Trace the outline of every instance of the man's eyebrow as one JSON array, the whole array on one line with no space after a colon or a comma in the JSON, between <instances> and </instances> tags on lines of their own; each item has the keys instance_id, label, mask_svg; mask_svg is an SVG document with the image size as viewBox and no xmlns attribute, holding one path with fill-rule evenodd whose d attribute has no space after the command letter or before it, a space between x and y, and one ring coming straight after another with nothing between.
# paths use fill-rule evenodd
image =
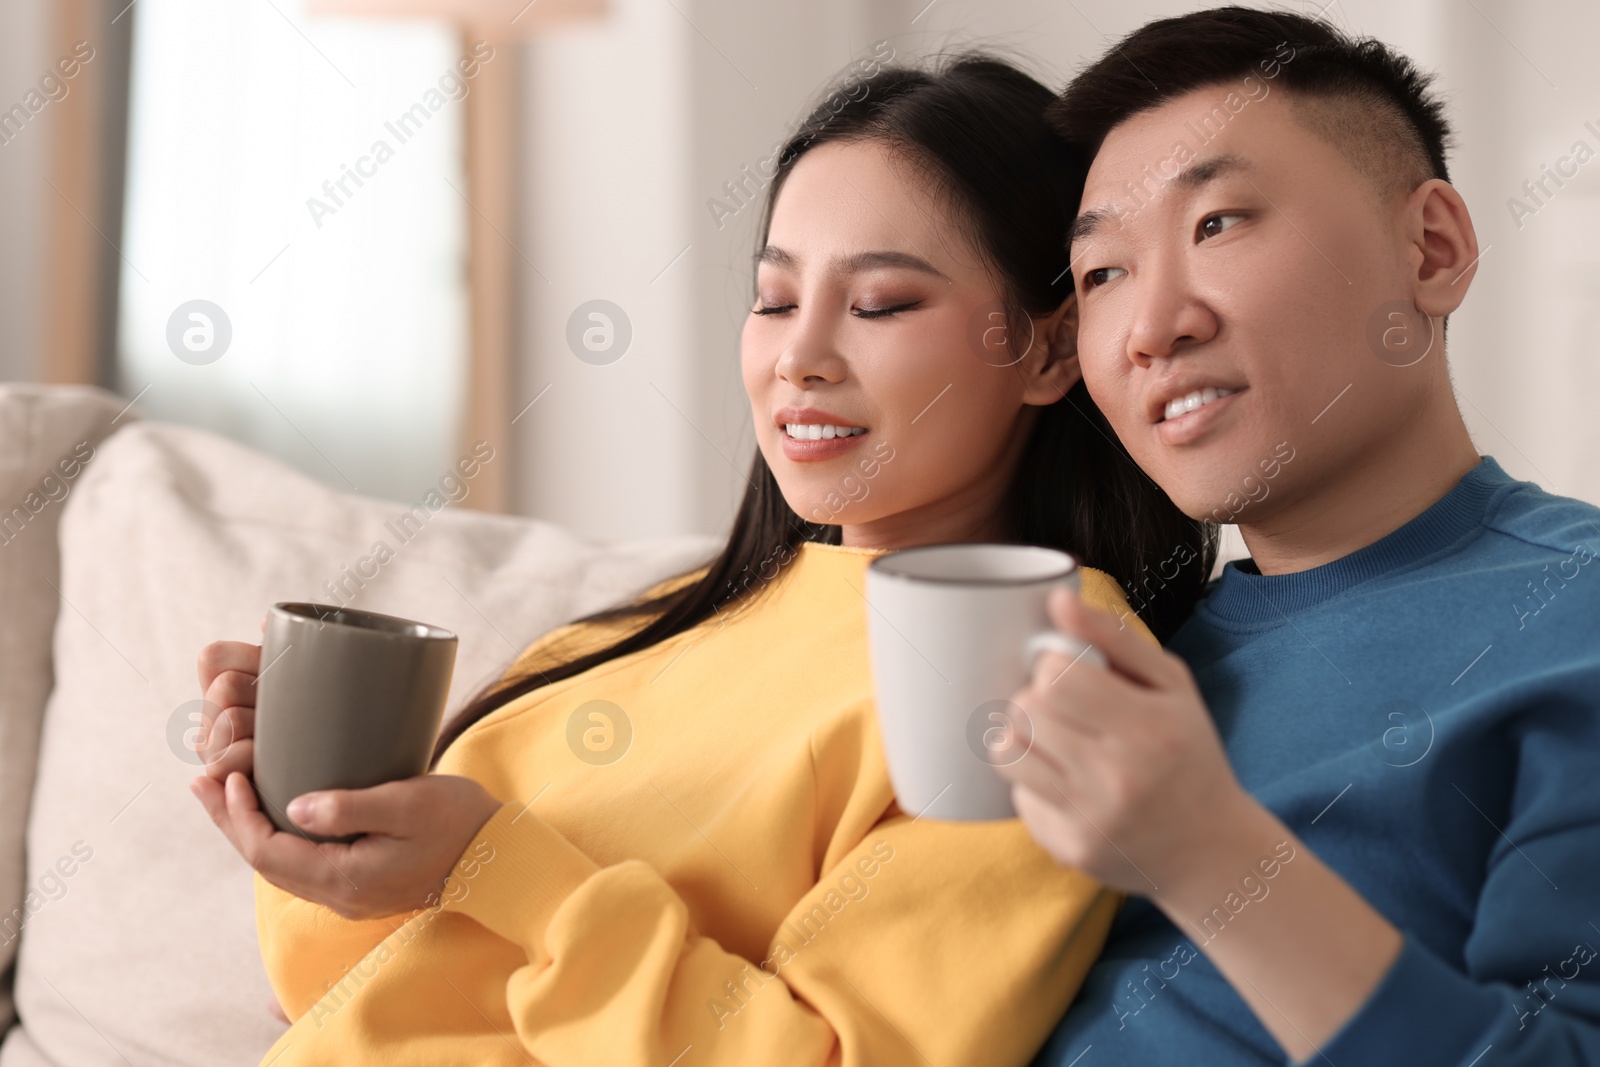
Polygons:
<instances>
[{"instance_id":1,"label":"man's eyebrow","mask_svg":"<svg viewBox=\"0 0 1600 1067\"><path fill-rule=\"evenodd\" d=\"M1115 212L1109 208L1093 208L1078 215L1070 228L1068 240L1069 246L1095 233L1107 222L1115 217Z\"/></svg>"},{"instance_id":2,"label":"man's eyebrow","mask_svg":"<svg viewBox=\"0 0 1600 1067\"><path fill-rule=\"evenodd\" d=\"M926 259L910 253L891 250L878 250L855 253L836 258L829 263L829 270L836 274L851 274L875 269L890 268L908 269L933 275L948 280L946 275ZM782 248L768 243L757 257L758 262L785 269L795 269L798 265L797 256Z\"/></svg>"},{"instance_id":3,"label":"man's eyebrow","mask_svg":"<svg viewBox=\"0 0 1600 1067\"><path fill-rule=\"evenodd\" d=\"M1250 164L1244 157L1234 154L1220 154L1199 161L1181 171L1171 179L1172 183L1185 190L1194 190L1226 174L1249 169Z\"/></svg>"},{"instance_id":4,"label":"man's eyebrow","mask_svg":"<svg viewBox=\"0 0 1600 1067\"><path fill-rule=\"evenodd\" d=\"M1201 160L1178 172L1166 182L1184 191L1193 191L1227 174L1249 169L1250 164L1245 158L1236 154L1224 153ZM1111 206L1088 209L1077 216L1069 232L1069 245L1098 232L1103 225L1117 217L1119 213Z\"/></svg>"}]
</instances>

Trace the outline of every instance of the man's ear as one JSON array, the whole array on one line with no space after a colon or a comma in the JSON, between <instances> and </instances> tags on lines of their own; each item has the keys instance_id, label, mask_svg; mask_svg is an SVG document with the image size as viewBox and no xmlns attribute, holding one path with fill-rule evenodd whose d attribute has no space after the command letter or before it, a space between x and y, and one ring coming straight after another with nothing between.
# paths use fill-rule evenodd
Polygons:
<instances>
[{"instance_id":1,"label":"man's ear","mask_svg":"<svg viewBox=\"0 0 1600 1067\"><path fill-rule=\"evenodd\" d=\"M1072 293L1050 316L1034 320L1035 346L1018 368L1024 377L1024 403L1045 406L1059 402L1081 379L1078 355L1078 311L1076 296Z\"/></svg>"},{"instance_id":2,"label":"man's ear","mask_svg":"<svg viewBox=\"0 0 1600 1067\"><path fill-rule=\"evenodd\" d=\"M1415 301L1418 310L1434 318L1448 315L1460 305L1475 273L1480 253L1473 223L1463 198L1450 184L1440 179L1430 179L1413 191L1407 202L1408 234L1413 246Z\"/></svg>"}]
</instances>

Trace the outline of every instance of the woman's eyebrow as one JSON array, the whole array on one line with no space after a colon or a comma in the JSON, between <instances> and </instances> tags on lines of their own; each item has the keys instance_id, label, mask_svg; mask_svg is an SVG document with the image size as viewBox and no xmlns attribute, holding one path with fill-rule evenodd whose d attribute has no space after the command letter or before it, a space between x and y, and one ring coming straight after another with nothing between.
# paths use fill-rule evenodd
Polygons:
<instances>
[{"instance_id":1,"label":"woman's eyebrow","mask_svg":"<svg viewBox=\"0 0 1600 1067\"><path fill-rule=\"evenodd\" d=\"M890 250L880 250L854 253L834 258L829 265L829 270L836 274L852 274L874 269L889 268L908 269L932 275L948 281L948 277L930 262L919 256L905 252ZM792 253L780 247L768 243L757 257L758 262L784 269L794 269L798 267L798 258Z\"/></svg>"}]
</instances>

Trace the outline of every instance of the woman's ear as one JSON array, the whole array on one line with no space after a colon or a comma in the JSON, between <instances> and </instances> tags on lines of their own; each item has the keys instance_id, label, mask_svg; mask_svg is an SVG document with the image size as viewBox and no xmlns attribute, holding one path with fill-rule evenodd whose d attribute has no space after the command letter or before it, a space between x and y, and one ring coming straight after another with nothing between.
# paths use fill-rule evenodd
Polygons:
<instances>
[{"instance_id":1,"label":"woman's ear","mask_svg":"<svg viewBox=\"0 0 1600 1067\"><path fill-rule=\"evenodd\" d=\"M1059 402L1081 379L1077 345L1078 329L1078 311L1075 294L1068 296L1058 308L1045 318L1034 320L1036 345L1019 367L1024 376L1024 403L1045 406Z\"/></svg>"}]
</instances>

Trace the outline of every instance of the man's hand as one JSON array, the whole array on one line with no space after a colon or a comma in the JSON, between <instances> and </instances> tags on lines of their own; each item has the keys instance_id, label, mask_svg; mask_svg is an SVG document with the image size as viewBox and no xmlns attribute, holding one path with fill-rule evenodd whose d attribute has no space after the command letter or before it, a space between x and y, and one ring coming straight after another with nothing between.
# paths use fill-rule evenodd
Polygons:
<instances>
[{"instance_id":1,"label":"man's hand","mask_svg":"<svg viewBox=\"0 0 1600 1067\"><path fill-rule=\"evenodd\" d=\"M1401 933L1238 784L1212 721L1185 664L1061 590L1050 601L1051 620L1070 636L1102 650L1107 667L1050 653L1039 656L1031 683L1013 698L1030 716L1034 743L1022 760L996 769L1013 783L1013 803L1036 841L1062 863L1079 868L1109 886L1149 897L1177 927L1190 935L1295 1062L1312 1055L1366 1000L1401 951ZM1226 937L1209 937L1201 923L1244 874L1281 842L1293 847L1293 863L1281 864L1270 903L1256 906L1228 926Z\"/></svg>"},{"instance_id":2,"label":"man's hand","mask_svg":"<svg viewBox=\"0 0 1600 1067\"><path fill-rule=\"evenodd\" d=\"M1101 650L1107 666L1046 651L1036 659L1031 683L1012 698L1030 718L1034 742L1025 757L997 770L1013 784L1013 802L1036 841L1062 864L1080 869L1112 887L1158 899L1179 892L1187 881L1205 878L1223 840L1252 822L1247 813L1260 807L1238 784L1209 713L1185 664L1105 613L1090 609L1067 590L1056 590L1048 604L1052 621L1066 634Z\"/></svg>"}]
</instances>

